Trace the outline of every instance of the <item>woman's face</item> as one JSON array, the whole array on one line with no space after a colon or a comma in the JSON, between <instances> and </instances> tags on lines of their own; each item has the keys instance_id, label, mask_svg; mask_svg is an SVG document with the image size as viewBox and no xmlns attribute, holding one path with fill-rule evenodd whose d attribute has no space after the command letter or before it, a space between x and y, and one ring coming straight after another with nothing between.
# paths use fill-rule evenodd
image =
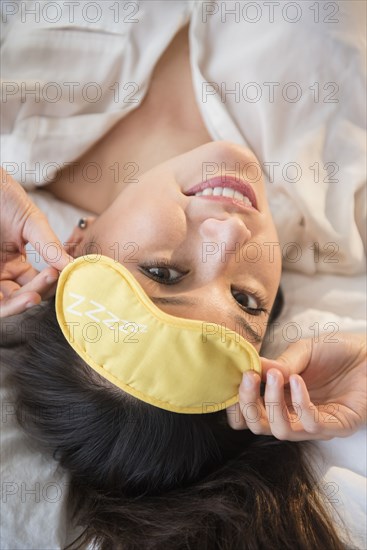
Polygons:
<instances>
[{"instance_id":1,"label":"woman's face","mask_svg":"<svg viewBox=\"0 0 367 550\"><path fill-rule=\"evenodd\" d=\"M102 213L85 233L76 255L99 252L118 261L130 270L157 306L171 315L222 325L222 336L227 328L239 333L259 350L265 333L269 314L276 296L281 274L281 258L276 231L267 202L264 184L258 162L249 149L224 141L209 143L168 161L143 174L137 182L128 184L106 211ZM252 208L242 194L230 199L217 194L228 188L241 186L244 181L250 185L257 199ZM205 187L218 188L213 195L194 195L202 181ZM97 244L86 249L86 244L92 240ZM251 197L246 187L239 188Z\"/></svg>"}]
</instances>

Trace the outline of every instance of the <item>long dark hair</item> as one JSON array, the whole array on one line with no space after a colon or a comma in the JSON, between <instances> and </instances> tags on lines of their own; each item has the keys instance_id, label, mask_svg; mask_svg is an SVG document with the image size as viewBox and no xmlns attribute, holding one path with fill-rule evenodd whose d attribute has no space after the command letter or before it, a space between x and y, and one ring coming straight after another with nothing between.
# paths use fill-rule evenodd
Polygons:
<instances>
[{"instance_id":1,"label":"long dark hair","mask_svg":"<svg viewBox=\"0 0 367 550\"><path fill-rule=\"evenodd\" d=\"M64 339L56 319L53 299L18 318L11 318L13 324L18 319L18 335L2 332L2 346L11 381L16 391L18 420L25 430L53 455L70 474L69 508L73 524L84 527L84 533L67 548L84 548L91 542L103 550L184 550L341 549L345 547L339 538L332 521L328 503L322 496L304 450L310 451L310 444L281 441L269 436L255 436L249 430L237 431L229 427L225 411L199 415L177 414L153 407L124 393L102 378L79 357Z\"/></svg>"}]
</instances>

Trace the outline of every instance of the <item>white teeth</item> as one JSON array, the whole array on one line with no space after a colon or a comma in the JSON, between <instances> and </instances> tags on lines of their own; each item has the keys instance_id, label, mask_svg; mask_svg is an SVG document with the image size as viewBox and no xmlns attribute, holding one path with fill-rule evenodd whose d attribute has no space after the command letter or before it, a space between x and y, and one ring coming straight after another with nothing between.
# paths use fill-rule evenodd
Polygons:
<instances>
[{"instance_id":1,"label":"white teeth","mask_svg":"<svg viewBox=\"0 0 367 550\"><path fill-rule=\"evenodd\" d=\"M207 188L202 191L195 193L195 196L223 196L229 198L235 198L233 199L243 202L247 206L252 206L251 201L241 193L237 191L230 188L224 187L216 187L214 188Z\"/></svg>"},{"instance_id":2,"label":"white teeth","mask_svg":"<svg viewBox=\"0 0 367 550\"><path fill-rule=\"evenodd\" d=\"M223 191L222 196L230 198L233 198L235 193L235 190L228 188L224 188Z\"/></svg>"},{"instance_id":3,"label":"white teeth","mask_svg":"<svg viewBox=\"0 0 367 550\"><path fill-rule=\"evenodd\" d=\"M243 201L245 197L240 192L236 191L235 190L234 197L237 200L241 200Z\"/></svg>"}]
</instances>

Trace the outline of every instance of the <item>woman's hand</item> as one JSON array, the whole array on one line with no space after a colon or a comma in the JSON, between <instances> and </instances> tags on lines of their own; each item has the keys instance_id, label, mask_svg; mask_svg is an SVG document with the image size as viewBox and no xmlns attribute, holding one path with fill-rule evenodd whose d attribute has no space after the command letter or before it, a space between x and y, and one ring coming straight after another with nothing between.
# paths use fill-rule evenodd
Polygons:
<instances>
[{"instance_id":1,"label":"woman's hand","mask_svg":"<svg viewBox=\"0 0 367 550\"><path fill-rule=\"evenodd\" d=\"M51 296L55 290L59 273L72 259L63 248L61 243L49 226L46 216L34 205L21 185L0 168L1 201L0 208L0 317L5 317L17 314ZM34 269L26 259L25 245L29 241L48 264L53 264L40 272Z\"/></svg>"},{"instance_id":2,"label":"woman's hand","mask_svg":"<svg viewBox=\"0 0 367 550\"><path fill-rule=\"evenodd\" d=\"M335 437L345 437L354 433L361 426L366 423L366 339L364 335L347 333L332 335L324 333L320 335L319 341L312 339L303 339L289 346L276 361L262 358L262 379L266 383L264 397L260 395L260 376L253 371L245 371L239 390L240 402L227 409L228 424L234 429L249 429L256 434L272 435L281 440L297 441L304 440L326 440Z\"/></svg>"}]
</instances>

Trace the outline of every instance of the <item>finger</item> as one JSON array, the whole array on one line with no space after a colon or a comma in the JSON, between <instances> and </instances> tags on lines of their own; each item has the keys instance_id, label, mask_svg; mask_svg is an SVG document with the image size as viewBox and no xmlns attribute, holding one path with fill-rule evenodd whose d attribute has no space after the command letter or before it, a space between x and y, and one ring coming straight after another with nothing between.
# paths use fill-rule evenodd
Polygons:
<instances>
[{"instance_id":1,"label":"finger","mask_svg":"<svg viewBox=\"0 0 367 550\"><path fill-rule=\"evenodd\" d=\"M45 299L51 288L55 286L59 276L59 272L52 268L46 268L46 269L37 274L33 279L26 284L12 292L12 296L16 296L23 293L28 292L35 292Z\"/></svg>"},{"instance_id":2,"label":"finger","mask_svg":"<svg viewBox=\"0 0 367 550\"><path fill-rule=\"evenodd\" d=\"M20 287L27 283L35 277L39 272L27 261L26 256L19 257L19 255L10 260L8 259L3 265L3 272L0 283L5 280L10 281L16 282Z\"/></svg>"},{"instance_id":3,"label":"finger","mask_svg":"<svg viewBox=\"0 0 367 550\"><path fill-rule=\"evenodd\" d=\"M247 424L242 414L239 402L234 404L226 409L227 419L229 425L232 429L237 430L243 430L247 428Z\"/></svg>"},{"instance_id":4,"label":"finger","mask_svg":"<svg viewBox=\"0 0 367 550\"><path fill-rule=\"evenodd\" d=\"M239 389L240 409L248 428L255 434L271 434L265 409L262 398L260 395L260 386L261 380L259 375L253 371L246 371L243 376Z\"/></svg>"},{"instance_id":5,"label":"finger","mask_svg":"<svg viewBox=\"0 0 367 550\"><path fill-rule=\"evenodd\" d=\"M261 362L262 380L266 382L268 370L275 368L282 372L284 379L286 380L289 378L290 374L289 368L287 365L280 362L275 359L269 359L264 357L260 357Z\"/></svg>"},{"instance_id":6,"label":"finger","mask_svg":"<svg viewBox=\"0 0 367 550\"><path fill-rule=\"evenodd\" d=\"M19 314L32 307L39 304L41 301L41 296L40 296L33 292L28 292L17 296L9 298L4 298L0 300L0 318L3 318Z\"/></svg>"},{"instance_id":7,"label":"finger","mask_svg":"<svg viewBox=\"0 0 367 550\"><path fill-rule=\"evenodd\" d=\"M290 382L292 403L295 410L296 411L302 425L303 430L310 434L316 435L323 431L320 421L317 407L311 402L305 382L299 375L292 375L290 378Z\"/></svg>"},{"instance_id":8,"label":"finger","mask_svg":"<svg viewBox=\"0 0 367 550\"><path fill-rule=\"evenodd\" d=\"M20 286L16 282L12 281L3 280L0 284L0 290L3 297L4 298L9 298L15 292L19 290Z\"/></svg>"},{"instance_id":9,"label":"finger","mask_svg":"<svg viewBox=\"0 0 367 550\"><path fill-rule=\"evenodd\" d=\"M25 224L22 237L31 244L40 254L45 261L60 271L74 260L66 251L60 241L51 228L45 215L34 205L33 206L32 211Z\"/></svg>"},{"instance_id":10,"label":"finger","mask_svg":"<svg viewBox=\"0 0 367 550\"><path fill-rule=\"evenodd\" d=\"M275 368L268 371L264 397L264 400L267 412L271 432L278 440L292 440L292 432L293 432L288 409L284 397L284 378L281 372Z\"/></svg>"},{"instance_id":11,"label":"finger","mask_svg":"<svg viewBox=\"0 0 367 550\"><path fill-rule=\"evenodd\" d=\"M281 371L284 377L285 382L288 383L290 374L298 374L304 371L307 367L310 361L312 353L312 339L302 339L289 345L283 353L275 359L261 358L261 361L264 374L266 374L271 368L275 368Z\"/></svg>"},{"instance_id":12,"label":"finger","mask_svg":"<svg viewBox=\"0 0 367 550\"><path fill-rule=\"evenodd\" d=\"M48 267L40 272L32 267L29 263L26 270L15 278L15 280L20 286L24 286L30 283L36 279L44 280L44 282L51 283L58 279L59 275L59 271L53 267ZM38 276L41 275L41 277Z\"/></svg>"},{"instance_id":13,"label":"finger","mask_svg":"<svg viewBox=\"0 0 367 550\"><path fill-rule=\"evenodd\" d=\"M310 413L313 407L316 411L318 409L310 402L307 389L305 385L302 389L302 395L292 393L292 404L295 412L291 413L286 404L284 397L284 380L280 372L274 369L268 372L268 377L264 399L268 410L269 424L271 429L271 433L279 440L297 441L324 439L330 439L324 431L322 423L318 424L311 418ZM305 418L305 424L302 422Z\"/></svg>"},{"instance_id":14,"label":"finger","mask_svg":"<svg viewBox=\"0 0 367 550\"><path fill-rule=\"evenodd\" d=\"M299 411L298 413L300 421L295 425L295 429L303 439L326 440L336 437L342 437L350 434L350 425L347 430L338 416L338 404L334 403L327 403L325 406L327 412L323 411L323 405L317 406L311 401L307 387L302 377L295 375L290 378L290 383L292 395L292 400L294 408L298 406Z\"/></svg>"}]
</instances>

